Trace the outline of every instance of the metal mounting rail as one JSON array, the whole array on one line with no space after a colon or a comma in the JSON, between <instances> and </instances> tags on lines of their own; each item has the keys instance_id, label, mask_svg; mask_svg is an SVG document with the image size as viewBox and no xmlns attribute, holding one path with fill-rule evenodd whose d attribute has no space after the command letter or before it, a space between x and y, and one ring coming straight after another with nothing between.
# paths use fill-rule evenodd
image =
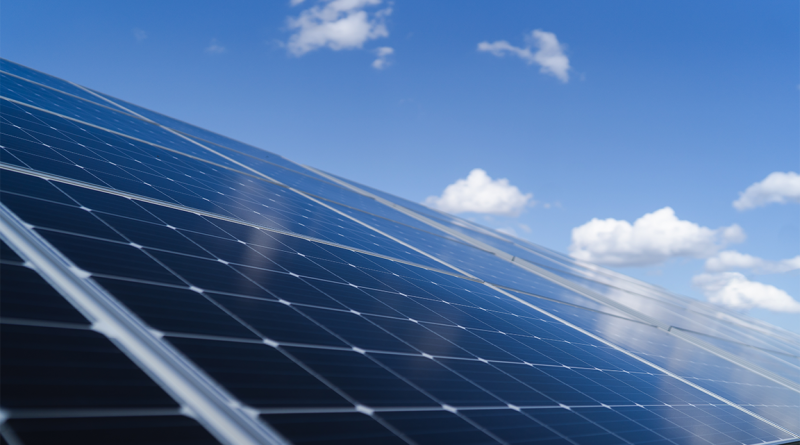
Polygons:
<instances>
[{"instance_id":1,"label":"metal mounting rail","mask_svg":"<svg viewBox=\"0 0 800 445\"><path fill-rule=\"evenodd\" d=\"M90 274L75 265L0 202L0 236L30 265L70 303L92 322L92 329L106 336L180 404L182 413L195 419L220 441L229 445L288 444L286 440L258 419L256 411L246 406L226 391L164 340L141 320L91 279Z\"/></svg>"}]
</instances>

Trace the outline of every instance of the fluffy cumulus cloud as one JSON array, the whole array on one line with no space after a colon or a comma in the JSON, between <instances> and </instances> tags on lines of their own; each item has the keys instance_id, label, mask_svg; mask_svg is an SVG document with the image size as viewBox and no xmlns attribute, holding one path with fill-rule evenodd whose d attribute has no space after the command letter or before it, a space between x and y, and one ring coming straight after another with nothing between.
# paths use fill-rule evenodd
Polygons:
<instances>
[{"instance_id":1,"label":"fluffy cumulus cloud","mask_svg":"<svg viewBox=\"0 0 800 445\"><path fill-rule=\"evenodd\" d=\"M373 61L372 66L376 69L381 70L387 67L389 63L388 57L394 53L394 49L390 47L381 47L376 50L377 58Z\"/></svg>"},{"instance_id":2,"label":"fluffy cumulus cloud","mask_svg":"<svg viewBox=\"0 0 800 445\"><path fill-rule=\"evenodd\" d=\"M771 285L749 280L743 274L736 272L725 272L714 274L701 274L694 277L692 283L701 289L710 302L722 305L733 309L744 310L755 308L762 308L777 312L800 312L800 303L784 291Z\"/></svg>"},{"instance_id":3,"label":"fluffy cumulus cloud","mask_svg":"<svg viewBox=\"0 0 800 445\"><path fill-rule=\"evenodd\" d=\"M595 218L587 223L572 230L572 243L569 248L571 256L577 259L610 266L641 266L659 263L673 257L689 257L702 258L712 256L729 243L740 242L745 239L744 231L737 224L712 230L689 221L678 219L671 207L665 207L652 213L645 214L632 224L627 221L610 218L603 220Z\"/></svg>"},{"instance_id":4,"label":"fluffy cumulus cloud","mask_svg":"<svg viewBox=\"0 0 800 445\"><path fill-rule=\"evenodd\" d=\"M733 202L733 206L738 210L746 210L766 205L772 203L782 203L791 202L800 203L800 175L794 172L773 172L767 176L764 180L755 183L748 187L745 191L740 193L740 198Z\"/></svg>"},{"instance_id":5,"label":"fluffy cumulus cloud","mask_svg":"<svg viewBox=\"0 0 800 445\"><path fill-rule=\"evenodd\" d=\"M737 270L747 270L759 274L766 274L783 273L800 269L800 255L792 258L776 261L771 261L735 251L731 250L725 250L706 260L705 265L706 272L721 272Z\"/></svg>"},{"instance_id":6,"label":"fluffy cumulus cloud","mask_svg":"<svg viewBox=\"0 0 800 445\"><path fill-rule=\"evenodd\" d=\"M526 47L516 47L503 40L490 43L486 41L478 43L478 51L487 52L499 57L507 55L512 55L520 58L529 64L538 64L542 73L554 76L565 83L569 80L569 74L570 66L568 57L564 53L564 47L558 40L555 34L536 29L526 37ZM531 48L536 48L535 53Z\"/></svg>"},{"instance_id":7,"label":"fluffy cumulus cloud","mask_svg":"<svg viewBox=\"0 0 800 445\"><path fill-rule=\"evenodd\" d=\"M532 203L533 194L524 194L515 186L511 185L507 179L492 179L484 170L477 168L471 171L467 177L447 186L441 196L432 196L427 198L423 204L450 213L472 212L477 213L516 216L528 205Z\"/></svg>"},{"instance_id":8,"label":"fluffy cumulus cloud","mask_svg":"<svg viewBox=\"0 0 800 445\"><path fill-rule=\"evenodd\" d=\"M391 8L384 8L373 12L366 9L382 4L382 0L324 0L319 4L303 11L296 17L288 18L288 27L294 32L286 45L291 54L298 56L320 48L326 47L336 51L346 49L361 49L365 42L383 37L388 37L389 33L385 24L385 18L391 14ZM297 1L292 0L292 5L300 4L303 0Z\"/></svg>"}]
</instances>

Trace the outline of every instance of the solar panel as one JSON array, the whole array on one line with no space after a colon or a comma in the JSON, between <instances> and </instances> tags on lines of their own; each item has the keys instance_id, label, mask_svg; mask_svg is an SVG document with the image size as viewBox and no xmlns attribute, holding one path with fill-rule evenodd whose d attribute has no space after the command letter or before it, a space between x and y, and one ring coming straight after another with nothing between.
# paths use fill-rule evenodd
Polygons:
<instances>
[{"instance_id":1,"label":"solar panel","mask_svg":"<svg viewBox=\"0 0 800 445\"><path fill-rule=\"evenodd\" d=\"M511 444L686 443L751 444L796 442L800 431L800 338L719 308L693 302L660 289L320 171L291 162L282 157L4 60L0 64L0 227L2 272L0 434L8 443L314 443Z\"/></svg>"}]
</instances>

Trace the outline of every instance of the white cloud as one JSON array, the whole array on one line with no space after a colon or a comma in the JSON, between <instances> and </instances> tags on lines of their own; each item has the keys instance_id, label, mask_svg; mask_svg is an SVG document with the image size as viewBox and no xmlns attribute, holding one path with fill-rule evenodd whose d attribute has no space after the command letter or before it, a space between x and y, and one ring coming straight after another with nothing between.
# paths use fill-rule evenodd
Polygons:
<instances>
[{"instance_id":1,"label":"white cloud","mask_svg":"<svg viewBox=\"0 0 800 445\"><path fill-rule=\"evenodd\" d=\"M478 51L487 52L499 57L509 54L515 55L530 64L536 63L540 65L540 72L554 76L566 83L569 79L570 66L568 57L564 53L564 46L560 44L555 34L536 29L526 39L526 44L524 48L516 47L503 40L490 43L485 41L478 44ZM534 46L539 49L535 53L530 50Z\"/></svg>"},{"instance_id":2,"label":"white cloud","mask_svg":"<svg viewBox=\"0 0 800 445\"><path fill-rule=\"evenodd\" d=\"M740 192L740 198L732 203L737 210L745 210L773 203L800 202L800 175L794 172L773 172L760 182L757 182L748 187L744 192Z\"/></svg>"},{"instance_id":3,"label":"white cloud","mask_svg":"<svg viewBox=\"0 0 800 445\"><path fill-rule=\"evenodd\" d=\"M336 50L362 48L366 41L389 36L385 23L385 17L391 14L391 8L385 8L369 14L364 8L381 4L382 0L325 0L321 4L302 11L298 17L288 19L288 27L296 32L289 38L287 45L288 50L295 56L300 56L308 52L324 47Z\"/></svg>"},{"instance_id":4,"label":"white cloud","mask_svg":"<svg viewBox=\"0 0 800 445\"><path fill-rule=\"evenodd\" d=\"M745 238L744 230L736 224L716 229L711 229L686 220L680 220L676 217L673 208L665 207L652 213L645 214L632 224L627 221L610 218L603 220L595 218L587 223L572 230L572 243L569 248L571 256L577 259L599 264L615 266L640 266L660 263L672 257L690 257L701 258L713 255L729 243L742 242Z\"/></svg>"},{"instance_id":5,"label":"white cloud","mask_svg":"<svg viewBox=\"0 0 800 445\"><path fill-rule=\"evenodd\" d=\"M692 281L695 286L701 288L710 302L734 309L743 310L754 308L762 308L777 312L800 312L800 303L784 291L773 286L758 282L748 280L745 276L737 272L725 272L716 274L701 274L694 277Z\"/></svg>"},{"instance_id":6,"label":"white cloud","mask_svg":"<svg viewBox=\"0 0 800 445\"><path fill-rule=\"evenodd\" d=\"M221 54L227 52L227 48L219 43L216 39L212 39L211 43L205 48L205 52L209 53L210 54Z\"/></svg>"},{"instance_id":7,"label":"white cloud","mask_svg":"<svg viewBox=\"0 0 800 445\"><path fill-rule=\"evenodd\" d=\"M304 2L306 0L290 0L290 6L293 7L298 5Z\"/></svg>"},{"instance_id":8,"label":"white cloud","mask_svg":"<svg viewBox=\"0 0 800 445\"><path fill-rule=\"evenodd\" d=\"M484 170L477 168L471 171L467 177L447 186L440 197L434 196L428 197L423 204L446 212L455 213L468 212L517 216L525 206L532 202L533 194L523 194L516 186L510 185L507 178L493 180Z\"/></svg>"},{"instance_id":9,"label":"white cloud","mask_svg":"<svg viewBox=\"0 0 800 445\"><path fill-rule=\"evenodd\" d=\"M147 32L143 30L138 28L134 28L133 30L133 34L136 40L140 42L148 38L148 36Z\"/></svg>"},{"instance_id":10,"label":"white cloud","mask_svg":"<svg viewBox=\"0 0 800 445\"><path fill-rule=\"evenodd\" d=\"M706 260L705 265L705 269L710 272L721 272L735 270L750 270L755 273L761 274L782 273L800 269L800 255L793 258L776 261L771 261L738 252L736 251L728 250L720 252L716 255Z\"/></svg>"},{"instance_id":11,"label":"white cloud","mask_svg":"<svg viewBox=\"0 0 800 445\"><path fill-rule=\"evenodd\" d=\"M377 57L372 64L373 68L380 70L383 69L389 65L388 57L394 53L394 49L390 47L381 47L376 50Z\"/></svg>"}]
</instances>

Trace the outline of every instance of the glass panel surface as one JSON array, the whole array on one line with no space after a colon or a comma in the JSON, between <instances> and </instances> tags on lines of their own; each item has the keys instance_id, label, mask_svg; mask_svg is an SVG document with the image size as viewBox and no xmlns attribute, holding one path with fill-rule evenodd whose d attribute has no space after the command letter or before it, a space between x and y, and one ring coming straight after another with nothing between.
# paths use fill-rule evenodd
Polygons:
<instances>
[{"instance_id":1,"label":"glass panel surface","mask_svg":"<svg viewBox=\"0 0 800 445\"><path fill-rule=\"evenodd\" d=\"M61 254L89 274L90 279L266 423L293 443L590 443L760 443L791 438L800 428L800 398L787 388L621 312L572 291L320 177L283 158L137 107L134 111L191 136L233 160L228 160L148 121L5 74L2 94L44 110L2 101L2 202ZM57 436L87 443L118 442L112 438L151 443L150 436L200 444L212 440L194 421L182 416L176 403L110 341L98 332L9 246L2 245L2 405L9 418L0 432L28 443L46 442ZM406 201L367 189L489 244L546 267L573 282L593 288L665 322L711 335L716 345L788 376L795 366L791 337L780 337L743 319L747 331L739 337L713 310L621 277ZM5 63L14 74L69 93L69 84ZM44 409L67 410L59 416L41 415ZM54 112L103 127L98 128L58 116ZM322 205L286 186L314 196ZM402 242L383 236L364 223Z\"/></svg>"}]
</instances>

